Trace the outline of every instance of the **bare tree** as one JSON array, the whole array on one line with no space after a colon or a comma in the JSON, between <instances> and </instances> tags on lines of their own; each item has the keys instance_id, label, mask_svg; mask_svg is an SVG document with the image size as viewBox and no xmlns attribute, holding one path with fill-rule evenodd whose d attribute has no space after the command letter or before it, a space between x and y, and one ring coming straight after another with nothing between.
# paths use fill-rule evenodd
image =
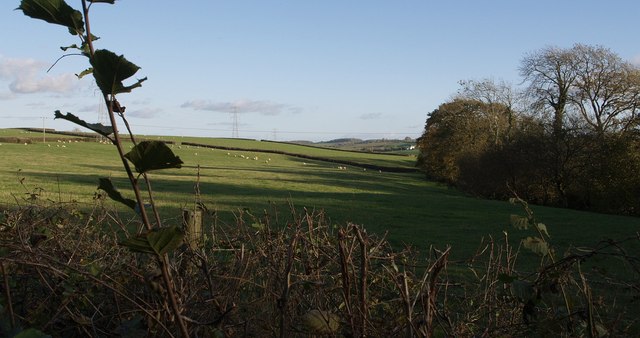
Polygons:
<instances>
[{"instance_id":1,"label":"bare tree","mask_svg":"<svg viewBox=\"0 0 640 338\"><path fill-rule=\"evenodd\" d=\"M608 132L624 132L636 123L640 101L640 69L627 62L623 61L618 55L603 47L596 47L578 44L571 49L571 53L575 59L576 77L570 96L571 103L580 114L587 126L598 135L601 136Z\"/></svg>"},{"instance_id":2,"label":"bare tree","mask_svg":"<svg viewBox=\"0 0 640 338\"><path fill-rule=\"evenodd\" d=\"M550 108L553 114L552 126L553 136L558 140L562 139L565 131L565 118L567 107L570 101L570 91L577 77L575 64L576 60L570 50L562 49L555 47L548 47L541 50L526 55L521 62L520 73L523 77L525 82L529 83L527 93L531 98L534 104L534 110L539 109L544 111Z\"/></svg>"},{"instance_id":3,"label":"bare tree","mask_svg":"<svg viewBox=\"0 0 640 338\"><path fill-rule=\"evenodd\" d=\"M504 80L498 81L491 79L484 79L479 81L475 80L464 80L459 82L461 87L456 98L460 99L477 100L485 104L486 111L484 111L485 116L490 122L491 131L494 136L494 143L497 145L504 141L508 142L511 136L511 132L515 122L514 121L515 108L519 95L510 83L505 82Z\"/></svg>"},{"instance_id":4,"label":"bare tree","mask_svg":"<svg viewBox=\"0 0 640 338\"><path fill-rule=\"evenodd\" d=\"M567 195L567 185L573 174L571 165L575 152L568 144L566 136L567 131L566 127L567 113L571 101L570 94L577 77L575 64L576 60L571 50L554 47L547 47L541 50L526 55L521 62L520 72L524 79L524 83L528 82L527 94L533 102L532 111L538 111L544 113L550 112L553 116L551 120L551 141L548 145L549 158L547 162L549 175L554 184L561 203L566 206L568 202Z\"/></svg>"}]
</instances>

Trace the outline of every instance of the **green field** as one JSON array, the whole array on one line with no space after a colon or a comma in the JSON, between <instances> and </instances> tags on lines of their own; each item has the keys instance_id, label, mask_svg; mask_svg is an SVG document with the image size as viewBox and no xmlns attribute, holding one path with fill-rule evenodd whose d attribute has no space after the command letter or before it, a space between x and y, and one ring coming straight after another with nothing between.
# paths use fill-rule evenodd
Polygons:
<instances>
[{"instance_id":1,"label":"green field","mask_svg":"<svg viewBox=\"0 0 640 338\"><path fill-rule=\"evenodd\" d=\"M452 188L428 181L419 173L394 173L349 166L345 169L338 169L339 164L265 152L269 151L283 151L362 163L411 168L416 158L409 156L357 153L293 145L245 140L190 138L168 139L172 141L191 142L255 150L222 150L174 144L172 149L186 163L182 169L153 172L151 178L157 201L166 222L178 222L181 208L192 206L195 200L194 189L200 165L200 189L202 202L211 210L215 210L220 221L232 224L239 210L248 210L257 217L267 212L274 216L276 210L282 220L286 219L290 203L300 212L305 208L318 211L322 209L334 224L357 223L365 226L370 232L385 233L392 244L399 247L407 243L424 250L432 244L438 247L453 245L454 258L466 258L475 251L483 237L501 238L506 229L514 241L525 235L509 227L509 214L523 214L522 208L505 202L485 200L467 196ZM126 197L131 197L114 147L96 142L59 142L52 136L45 144L36 132L33 145L3 143L0 147L0 205L5 208L26 203L25 199L37 192L38 198L61 202L77 201L88 209L92 204L99 177L111 177ZM640 220L636 218L607 215L535 206L536 217L548 226L552 244L561 250L570 244L592 246L600 239L628 237L639 231ZM0 136L7 134L20 132L3 130ZM124 206L114 205L128 215Z\"/></svg>"}]
</instances>

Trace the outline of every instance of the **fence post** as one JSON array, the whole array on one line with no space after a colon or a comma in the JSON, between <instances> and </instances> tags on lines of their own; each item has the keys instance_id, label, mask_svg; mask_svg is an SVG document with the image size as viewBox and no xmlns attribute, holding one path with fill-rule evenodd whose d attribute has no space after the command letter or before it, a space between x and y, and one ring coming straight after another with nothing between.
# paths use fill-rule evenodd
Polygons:
<instances>
[{"instance_id":1,"label":"fence post","mask_svg":"<svg viewBox=\"0 0 640 338\"><path fill-rule=\"evenodd\" d=\"M203 210L199 207L194 208L196 209L191 210L187 209L183 209L183 225L186 232L186 241L190 248L194 250L201 246L203 242L202 240L203 236L202 226L203 220Z\"/></svg>"}]
</instances>

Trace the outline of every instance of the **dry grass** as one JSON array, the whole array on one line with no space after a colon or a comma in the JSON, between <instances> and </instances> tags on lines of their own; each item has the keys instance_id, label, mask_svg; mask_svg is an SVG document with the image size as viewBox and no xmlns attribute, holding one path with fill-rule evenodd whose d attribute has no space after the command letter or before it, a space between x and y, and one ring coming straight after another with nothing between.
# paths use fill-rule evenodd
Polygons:
<instances>
[{"instance_id":1,"label":"dry grass","mask_svg":"<svg viewBox=\"0 0 640 338\"><path fill-rule=\"evenodd\" d=\"M448 248L421 253L409 250L394 251L385 239L372 235L358 225L331 226L322 213L291 210L283 213L272 209L259 216L238 211L235 224L222 224L210 215L206 217L206 230L201 247L193 251L185 245L171 255L171 271L182 311L192 336L207 337L239 336L250 337L335 336L476 337L549 335L560 336L632 336L639 331L632 315L638 311L638 258L624 251L625 241L604 243L591 249L575 250L554 263L545 263L538 271L528 274L517 270L519 251L504 241L483 243L475 256L464 263L450 261ZM42 203L4 211L0 236L0 264L3 276L2 293L1 333L6 335L32 327L53 336L80 337L117 336L177 336L179 332L167 304L156 261L149 256L132 252L118 244L136 224L126 224L97 201L94 211L85 215L70 205ZM583 265L600 256L612 256L625 264L628 279L608 278L606 273L586 272ZM608 288L620 292L602 292Z\"/></svg>"}]
</instances>

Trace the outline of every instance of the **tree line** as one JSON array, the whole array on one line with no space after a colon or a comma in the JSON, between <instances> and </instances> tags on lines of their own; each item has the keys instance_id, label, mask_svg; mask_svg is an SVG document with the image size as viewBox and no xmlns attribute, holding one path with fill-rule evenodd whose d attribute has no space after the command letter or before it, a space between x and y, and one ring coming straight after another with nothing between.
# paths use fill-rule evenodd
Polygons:
<instances>
[{"instance_id":1,"label":"tree line","mask_svg":"<svg viewBox=\"0 0 640 338\"><path fill-rule=\"evenodd\" d=\"M516 195L533 203L610 213L640 215L640 132L638 115L640 103L640 68L605 47L577 44L569 48L547 47L525 55L521 61L519 71L523 81L517 87L507 82L490 79L461 81L458 93L429 114L423 134L418 140L419 155L418 166L432 179L451 184L469 193L484 197L502 199Z\"/></svg>"}]
</instances>

